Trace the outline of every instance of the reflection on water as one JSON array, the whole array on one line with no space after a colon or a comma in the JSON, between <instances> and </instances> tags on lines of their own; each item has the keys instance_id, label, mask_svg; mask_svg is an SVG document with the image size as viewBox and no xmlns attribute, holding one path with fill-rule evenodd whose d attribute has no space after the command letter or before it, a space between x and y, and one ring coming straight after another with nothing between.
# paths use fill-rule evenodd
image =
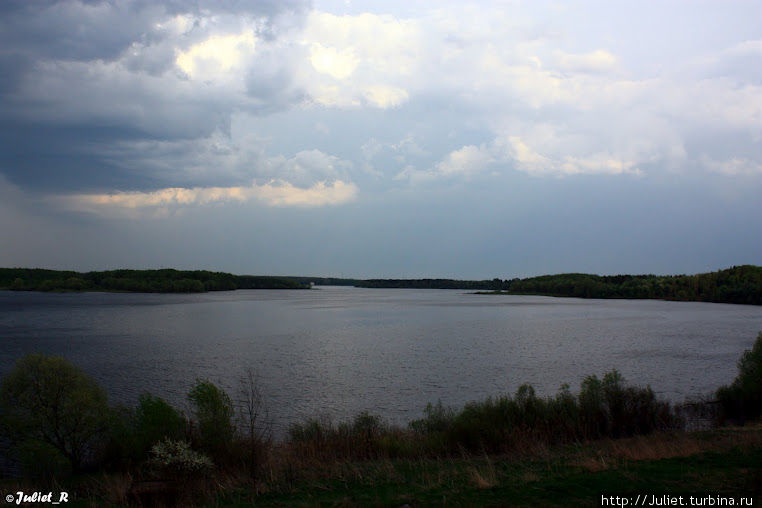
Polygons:
<instances>
[{"instance_id":1,"label":"reflection on water","mask_svg":"<svg viewBox=\"0 0 762 508\"><path fill-rule=\"evenodd\" d=\"M184 408L184 396L195 378L209 378L235 393L238 378L251 366L257 373L277 430L294 420L319 413L342 419L367 409L400 423L419 416L428 401L456 405L531 383L542 394L553 394L563 381L577 388L583 376L618 368L629 381L651 385L657 393L674 400L707 393L734 378L740 353L751 346L762 325L762 307L682 302L560 299L550 297L475 295L449 290L368 289L328 287L312 291L241 291L186 295L90 293L62 294L0 292L0 375L7 373L16 359L32 351L65 356L86 370L108 389L111 400L132 404L140 393L148 390Z\"/></svg>"}]
</instances>

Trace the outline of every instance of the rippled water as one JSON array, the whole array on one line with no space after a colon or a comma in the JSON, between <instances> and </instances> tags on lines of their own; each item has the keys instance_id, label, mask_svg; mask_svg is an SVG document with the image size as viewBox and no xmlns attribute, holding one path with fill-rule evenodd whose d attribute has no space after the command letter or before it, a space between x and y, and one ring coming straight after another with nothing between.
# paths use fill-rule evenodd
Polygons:
<instances>
[{"instance_id":1,"label":"rippled water","mask_svg":"<svg viewBox=\"0 0 762 508\"><path fill-rule=\"evenodd\" d=\"M564 381L576 389L584 375L601 374L615 367L631 382L650 385L663 396L675 400L710 392L735 378L737 360L762 329L762 307L684 302L566 299L530 296L472 295L462 291L327 287L312 291L241 291L186 295L83 293L56 294L0 292L0 375L8 372L16 359L32 351L65 356L91 374L106 387L112 400L131 404L142 391L150 391L184 407L184 396L195 378L209 378L235 393L238 380L249 366L256 371L276 430L308 415L325 414L340 420L366 409L401 424L420 415L428 401L455 405L517 388L522 383L532 383L540 394L553 394Z\"/></svg>"}]
</instances>

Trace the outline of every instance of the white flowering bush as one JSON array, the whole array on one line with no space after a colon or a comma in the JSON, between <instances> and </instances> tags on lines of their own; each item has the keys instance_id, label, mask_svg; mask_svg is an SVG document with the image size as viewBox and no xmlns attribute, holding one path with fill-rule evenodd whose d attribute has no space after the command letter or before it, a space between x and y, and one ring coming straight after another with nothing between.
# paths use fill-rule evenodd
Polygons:
<instances>
[{"instance_id":1,"label":"white flowering bush","mask_svg":"<svg viewBox=\"0 0 762 508\"><path fill-rule=\"evenodd\" d=\"M157 472L177 476L187 476L199 474L207 472L213 468L213 463L209 457L201 453L191 449L189 444L185 441L178 441L170 439L165 439L155 444L151 449L151 458L148 464Z\"/></svg>"}]
</instances>

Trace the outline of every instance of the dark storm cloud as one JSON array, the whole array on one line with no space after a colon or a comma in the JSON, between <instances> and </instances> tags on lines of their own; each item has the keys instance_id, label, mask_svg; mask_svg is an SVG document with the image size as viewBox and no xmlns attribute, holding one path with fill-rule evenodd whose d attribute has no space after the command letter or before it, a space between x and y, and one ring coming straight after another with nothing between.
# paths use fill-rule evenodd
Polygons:
<instances>
[{"instance_id":1,"label":"dark storm cloud","mask_svg":"<svg viewBox=\"0 0 762 508\"><path fill-rule=\"evenodd\" d=\"M156 1L152 0L92 1L46 1L17 1L3 2L0 8L0 44L5 52L20 52L32 57L83 60L116 58L125 49L135 42L154 42L162 37L161 31L155 24L164 17L185 14L197 15L206 12L252 16L272 20L282 13L303 13L309 4L297 0L221 1ZM265 22L262 29L264 33L271 33L270 23Z\"/></svg>"},{"instance_id":2,"label":"dark storm cloud","mask_svg":"<svg viewBox=\"0 0 762 508\"><path fill-rule=\"evenodd\" d=\"M150 188L160 184L151 173L137 173L135 168L125 167L96 153L98 145L110 143L115 139L139 139L143 134L134 130L116 127L31 125L17 124L0 126L0 172L4 173L10 181L25 188L45 192L69 192L81 189L86 181L86 187L105 191L116 188L129 188L137 185L142 188Z\"/></svg>"},{"instance_id":3,"label":"dark storm cloud","mask_svg":"<svg viewBox=\"0 0 762 508\"><path fill-rule=\"evenodd\" d=\"M0 174L27 189L62 191L108 188L115 189L146 189L177 182L175 177L153 172L155 166L145 166L121 149L122 160L113 160L114 147L141 140L189 140L206 138L216 131L228 132L231 114L240 108L255 114L275 111L303 98L290 84L287 72L277 68L279 62L272 56L253 72L248 80L248 101L243 102L220 88L210 90L208 84L191 83L175 65L178 50L188 49L216 32L240 31L245 22L259 38L273 40L279 29L300 21L310 5L303 1L132 1L8 1L0 4ZM172 23L176 16L184 16L181 34ZM198 184L190 179L185 185Z\"/></svg>"}]
</instances>

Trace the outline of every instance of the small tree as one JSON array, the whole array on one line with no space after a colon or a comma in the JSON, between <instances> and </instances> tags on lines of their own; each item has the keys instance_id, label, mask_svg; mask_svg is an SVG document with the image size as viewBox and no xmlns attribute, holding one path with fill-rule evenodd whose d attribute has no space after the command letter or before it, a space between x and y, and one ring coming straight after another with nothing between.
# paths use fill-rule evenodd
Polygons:
<instances>
[{"instance_id":1,"label":"small tree","mask_svg":"<svg viewBox=\"0 0 762 508\"><path fill-rule=\"evenodd\" d=\"M30 354L19 360L0 385L0 408L4 428L11 442L22 443L31 440L41 441L52 446L71 462L72 467L76 470L81 468L107 430L109 418L109 409L105 391L89 376L63 358L38 354Z\"/></svg>"},{"instance_id":2,"label":"small tree","mask_svg":"<svg viewBox=\"0 0 762 508\"><path fill-rule=\"evenodd\" d=\"M762 332L760 332L751 350L745 351L738 362L738 375L731 385L721 387L717 392L717 397L720 402L725 417L742 423L748 418L755 418L762 415Z\"/></svg>"},{"instance_id":3,"label":"small tree","mask_svg":"<svg viewBox=\"0 0 762 508\"><path fill-rule=\"evenodd\" d=\"M135 416L135 432L141 452L146 451L153 445L165 438L169 439L180 440L184 435L186 422L182 415L163 399L145 392L140 396Z\"/></svg>"},{"instance_id":4,"label":"small tree","mask_svg":"<svg viewBox=\"0 0 762 508\"><path fill-rule=\"evenodd\" d=\"M240 380L239 399L239 409L240 427L243 433L245 459L252 475L256 475L264 460L271 441L271 428L264 403L264 399L259 385L257 376L250 367Z\"/></svg>"},{"instance_id":5,"label":"small tree","mask_svg":"<svg viewBox=\"0 0 762 508\"><path fill-rule=\"evenodd\" d=\"M223 453L229 449L234 435L235 428L233 423L234 409L230 398L225 391L208 381L197 380L195 385L188 395L194 417L198 427L198 436L202 447L209 452L217 454Z\"/></svg>"}]
</instances>

